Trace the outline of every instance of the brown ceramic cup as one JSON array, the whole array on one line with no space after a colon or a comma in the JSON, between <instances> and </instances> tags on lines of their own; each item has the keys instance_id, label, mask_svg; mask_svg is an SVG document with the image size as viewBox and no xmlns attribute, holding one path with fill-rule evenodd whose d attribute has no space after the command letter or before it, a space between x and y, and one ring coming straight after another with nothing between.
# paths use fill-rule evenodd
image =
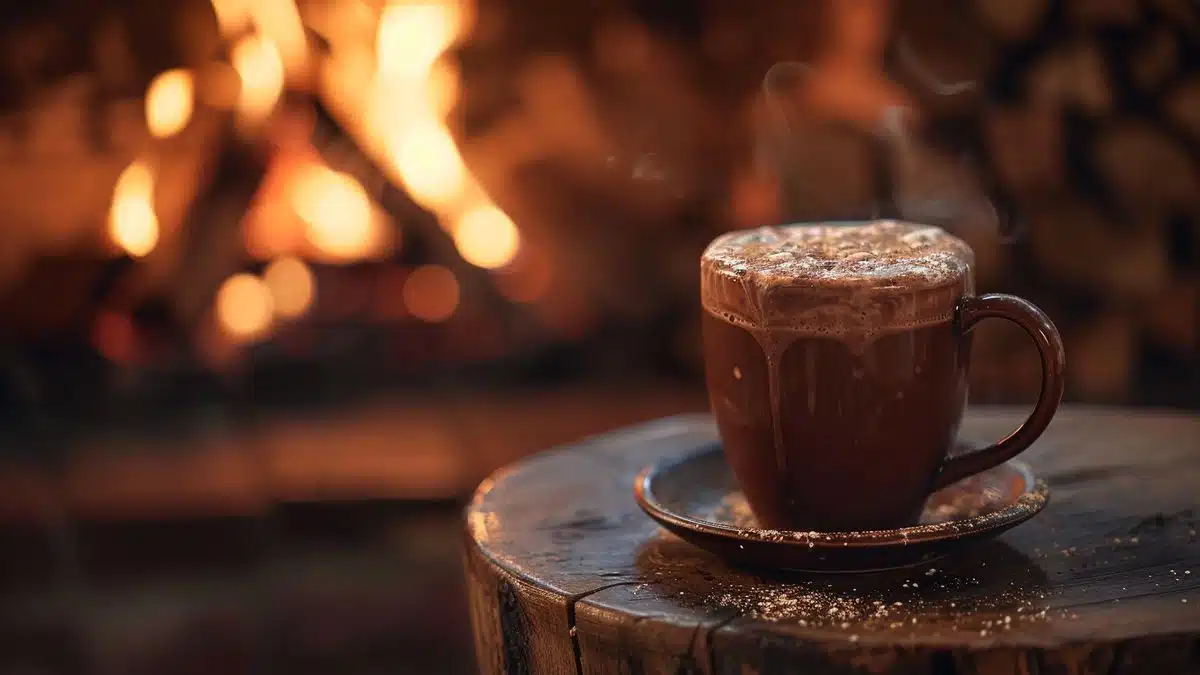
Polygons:
<instances>
[{"instance_id":1,"label":"brown ceramic cup","mask_svg":"<svg viewBox=\"0 0 1200 675\"><path fill-rule=\"evenodd\" d=\"M1063 390L1064 350L1051 319L1028 301L1005 294L974 294L974 253L966 243L938 228L893 221L859 223L768 227L725 234L712 241L702 257L703 338L708 392L728 462L759 522L766 528L812 531L882 530L915 523L930 492L1008 460L1029 447L1043 433L1057 409ZM1000 318L1019 324L1035 343L1043 365L1040 398L1026 422L994 445L950 457L966 405L972 329L985 318Z\"/></svg>"}]
</instances>

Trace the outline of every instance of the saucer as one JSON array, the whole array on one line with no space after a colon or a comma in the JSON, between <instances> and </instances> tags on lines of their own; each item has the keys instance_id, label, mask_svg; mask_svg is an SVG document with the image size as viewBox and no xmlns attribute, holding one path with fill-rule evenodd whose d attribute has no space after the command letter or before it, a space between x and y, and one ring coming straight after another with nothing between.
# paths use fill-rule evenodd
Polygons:
<instances>
[{"instance_id":1,"label":"saucer","mask_svg":"<svg viewBox=\"0 0 1200 675\"><path fill-rule=\"evenodd\" d=\"M992 537L1031 518L1044 508L1049 496L1046 484L1036 478L1028 465L1013 460L945 487L929 497L918 525L895 529L846 532L807 532L761 529L750 511L718 444L684 456L664 459L643 469L636 478L635 493L638 504L647 514L672 533L735 564L797 571L862 572L924 564L975 542Z\"/></svg>"}]
</instances>

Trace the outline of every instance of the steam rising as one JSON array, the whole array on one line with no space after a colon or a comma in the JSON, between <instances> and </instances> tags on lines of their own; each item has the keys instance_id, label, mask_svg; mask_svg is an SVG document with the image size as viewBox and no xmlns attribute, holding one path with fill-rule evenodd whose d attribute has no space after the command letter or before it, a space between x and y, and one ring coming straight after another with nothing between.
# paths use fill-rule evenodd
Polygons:
<instances>
[{"instance_id":1,"label":"steam rising","mask_svg":"<svg viewBox=\"0 0 1200 675\"><path fill-rule=\"evenodd\" d=\"M966 157L955 160L922 145L915 140L911 128L909 111L893 108L882 112L880 130L889 159L893 203L901 219L937 225L949 230L960 232L984 230L994 233L1000 229L999 217L992 201L985 193Z\"/></svg>"},{"instance_id":2,"label":"steam rising","mask_svg":"<svg viewBox=\"0 0 1200 675\"><path fill-rule=\"evenodd\" d=\"M763 81L763 114L756 141L755 160L758 167L787 187L781 212L786 220L814 220L814 205L819 218L842 219L847 212L863 217L891 216L914 222L936 225L960 235L984 233L995 236L1002 228L996 207L966 157L952 157L919 140L912 110L902 106L885 106L873 113L876 120L873 128L863 129L854 120L861 116L849 111L844 119L826 113L819 117L805 100L807 81L814 66L788 61L770 68ZM840 177L825 171L821 163L845 160L839 156L829 156L830 149L814 152L811 146L826 144L839 128L856 127L862 133L873 159L857 173L875 173L863 179L875 182L871 194L858 197L856 192L845 190ZM917 67L922 79L936 95L953 95L975 87L974 83L943 84ZM830 193L868 200L869 204L827 204ZM802 166L806 163L818 162L818 166Z\"/></svg>"},{"instance_id":3,"label":"steam rising","mask_svg":"<svg viewBox=\"0 0 1200 675\"><path fill-rule=\"evenodd\" d=\"M977 89L977 83L971 80L949 83L944 83L922 64L914 52L906 36L897 37L896 54L898 59L905 69L909 71L919 83L931 92L940 96L953 96Z\"/></svg>"}]
</instances>

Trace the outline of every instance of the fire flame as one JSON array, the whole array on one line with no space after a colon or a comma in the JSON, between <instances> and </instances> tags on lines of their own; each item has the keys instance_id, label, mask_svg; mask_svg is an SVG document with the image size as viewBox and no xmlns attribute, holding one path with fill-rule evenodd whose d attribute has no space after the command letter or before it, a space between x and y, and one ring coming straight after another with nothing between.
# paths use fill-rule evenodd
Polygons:
<instances>
[{"instance_id":1,"label":"fire flame","mask_svg":"<svg viewBox=\"0 0 1200 675\"><path fill-rule=\"evenodd\" d=\"M460 254L468 262L479 267L490 269L502 267L510 262L516 254L519 238L515 225L503 211L490 205L476 207L462 215L453 230L454 242Z\"/></svg>"},{"instance_id":2,"label":"fire flame","mask_svg":"<svg viewBox=\"0 0 1200 675\"><path fill-rule=\"evenodd\" d=\"M181 131L191 119L194 105L194 80L191 72L179 69L165 71L158 75L149 85L145 99L146 117L148 129L153 136L159 138L167 138Z\"/></svg>"},{"instance_id":3,"label":"fire flame","mask_svg":"<svg viewBox=\"0 0 1200 675\"><path fill-rule=\"evenodd\" d=\"M332 65L325 74L325 87L337 99L350 99L334 102L352 109L345 114L366 149L377 157L392 177L405 186L415 201L436 214L441 225L452 235L460 255L471 264L490 269L505 267L513 261L520 247L520 234L510 218L494 204L469 171L444 119L458 100L458 72L445 58L446 52L462 37L467 26L464 7L453 0L433 0L429 2L388 4L383 10L376 32L376 56L372 71L364 73L361 60L335 54Z\"/></svg>"},{"instance_id":4,"label":"fire flame","mask_svg":"<svg viewBox=\"0 0 1200 675\"><path fill-rule=\"evenodd\" d=\"M109 220L109 230L113 241L132 257L144 257L154 249L159 239L159 224L153 206L154 179L149 167L141 161L136 161L128 166L120 175L116 183Z\"/></svg>"},{"instance_id":5,"label":"fire flame","mask_svg":"<svg viewBox=\"0 0 1200 675\"><path fill-rule=\"evenodd\" d=\"M388 0L373 27L359 4L321 5L307 18L330 24L327 36L374 30L375 54L357 38L334 43L328 60L323 60L322 85L334 112L392 178L407 189L415 201L435 214L465 261L487 270L510 267L521 247L520 232L509 216L496 206L469 170L445 119L459 99L459 72L447 53L468 30L467 0L423 0L394 3ZM272 115L288 82L305 73L308 56L305 30L293 0L211 0L224 36L235 42L229 59L242 84L235 108L243 128L262 125ZM302 162L289 173L276 204L300 218L308 251L333 261L357 261L382 249L392 234L359 181L316 160ZM274 317L295 318L310 310L316 287L311 270L296 256L302 248L285 246L269 254L275 258L261 277L235 274L220 289L215 310L219 327L241 342L266 334ZM406 275L401 295L408 314L431 323L446 320L458 309L460 290L453 272L442 266L425 266ZM155 115L155 134L172 134L168 104L179 96L158 92L153 103L148 100L147 116Z\"/></svg>"},{"instance_id":6,"label":"fire flame","mask_svg":"<svg viewBox=\"0 0 1200 675\"><path fill-rule=\"evenodd\" d=\"M251 125L263 122L270 114L283 91L285 76L284 63L275 42L257 35L244 37L231 51L231 61L241 81L241 88L237 108L243 122Z\"/></svg>"},{"instance_id":7,"label":"fire flame","mask_svg":"<svg viewBox=\"0 0 1200 675\"><path fill-rule=\"evenodd\" d=\"M283 62L288 65L288 72L298 74L305 72L309 60L308 46L303 24L296 6L292 0L210 0L222 34L228 37L237 37L246 32L252 30L274 45Z\"/></svg>"},{"instance_id":8,"label":"fire flame","mask_svg":"<svg viewBox=\"0 0 1200 675\"><path fill-rule=\"evenodd\" d=\"M308 163L297 170L289 187L289 200L293 210L306 224L306 236L310 244L321 253L337 260L354 260L368 256L379 248L383 237L383 225L374 211L370 198L360 183L352 177L333 170L323 164Z\"/></svg>"},{"instance_id":9,"label":"fire flame","mask_svg":"<svg viewBox=\"0 0 1200 675\"><path fill-rule=\"evenodd\" d=\"M453 208L462 200L466 179L466 169L462 162L453 139L446 128L430 117L415 124L395 140L395 146L389 145L389 153L393 158L406 186L415 199L426 205L444 209Z\"/></svg>"}]
</instances>

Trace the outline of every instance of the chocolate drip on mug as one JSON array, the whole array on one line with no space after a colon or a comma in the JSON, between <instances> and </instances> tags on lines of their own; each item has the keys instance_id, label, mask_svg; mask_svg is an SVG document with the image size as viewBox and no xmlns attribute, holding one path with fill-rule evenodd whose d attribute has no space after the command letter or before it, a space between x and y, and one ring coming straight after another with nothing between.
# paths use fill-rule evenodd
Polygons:
<instances>
[{"instance_id":1,"label":"chocolate drip on mug","mask_svg":"<svg viewBox=\"0 0 1200 675\"><path fill-rule=\"evenodd\" d=\"M701 265L703 307L708 314L751 335L763 354L775 469L780 480L788 479L790 453L785 439L782 364L789 349L801 338L819 338L840 341L862 364L853 372L856 378L875 377L871 345L884 336L951 321L958 298L972 292L969 269L974 257L966 244L938 228L894 221L873 221L864 223L770 226L722 235L705 250ZM821 384L812 377L795 385L804 387L806 413L816 416ZM806 344L804 356L809 374L817 372L818 352Z\"/></svg>"}]
</instances>

